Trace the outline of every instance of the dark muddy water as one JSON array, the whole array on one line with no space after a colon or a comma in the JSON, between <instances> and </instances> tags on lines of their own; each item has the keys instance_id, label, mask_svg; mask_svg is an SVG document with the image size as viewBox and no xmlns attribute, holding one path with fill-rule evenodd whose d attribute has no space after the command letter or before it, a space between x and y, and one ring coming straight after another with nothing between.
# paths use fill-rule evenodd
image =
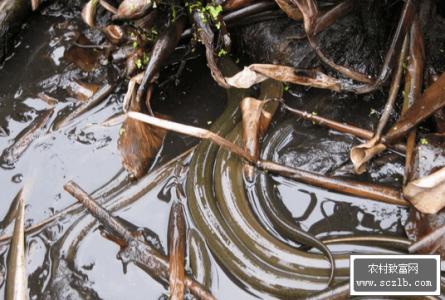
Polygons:
<instances>
[{"instance_id":1,"label":"dark muddy water","mask_svg":"<svg viewBox=\"0 0 445 300\"><path fill-rule=\"evenodd\" d=\"M26 201L26 225L35 224L74 202L73 198L63 191L63 183L73 179L89 193L105 185L104 191L108 191L107 182L121 192L112 200L129 198L137 191L144 191L141 196L131 198L116 214L139 227L151 230L151 237L157 236L165 252L167 244L167 228L171 199L170 189L175 164L165 167L161 166L198 142L193 139L173 134L168 135L152 169L162 168L138 183L131 183L123 170L117 146L120 124L106 127L99 125L110 117L120 113L126 86L116 81L118 68L108 61L99 52L93 72L84 71L70 61L69 50L75 37L82 31L93 43L101 43L101 36L86 29L79 22L79 7L63 8L54 5L31 17L21 33L14 53L0 70L0 151L9 147L21 132L51 106L37 97L41 91L59 100L54 107L55 112L48 120L44 133L29 146L13 165L0 162L0 188L2 192L1 216L5 215L12 200L21 187L27 186ZM93 223L91 230L83 230L93 219L79 214L69 215L40 233L27 238L28 256L27 270L32 299L149 299L166 297L167 291L145 273L131 264L124 274L122 263L116 259L117 246L102 237ZM407 217L406 211L393 206L330 192L275 176L270 178L285 206L302 228L320 237L335 236L356 233L382 233L402 235L402 225ZM265 148L273 152L273 159L288 165L322 173L350 177L352 168L348 161L349 148L360 142L350 136L323 129L280 112L276 121L265 139ZM227 94L211 80L204 58L198 54L196 58L189 61L178 86L170 83L155 91L154 110L169 115L177 121L207 128L224 109ZM370 129L377 119L385 97L359 98L291 87L286 95L290 105L324 116ZM117 86L107 99L67 128L56 130L52 127L79 103L74 94L68 91L76 88L76 82L93 83L100 86L108 82ZM368 174L360 179L397 186L402 179L403 161L398 155L392 154L374 162ZM213 278L212 291L218 299L243 299L256 298L235 282L211 256ZM342 252L367 251L366 247L352 246L336 246L332 248ZM5 276L7 246L1 246L0 271ZM176 71L177 64L163 70L161 81ZM152 189L146 191L150 182L157 182ZM0 295L4 294L4 279L1 283ZM267 298L271 296L256 292L258 297ZM186 160L177 163L188 165ZM189 216L189 226L194 227Z\"/></svg>"}]
</instances>

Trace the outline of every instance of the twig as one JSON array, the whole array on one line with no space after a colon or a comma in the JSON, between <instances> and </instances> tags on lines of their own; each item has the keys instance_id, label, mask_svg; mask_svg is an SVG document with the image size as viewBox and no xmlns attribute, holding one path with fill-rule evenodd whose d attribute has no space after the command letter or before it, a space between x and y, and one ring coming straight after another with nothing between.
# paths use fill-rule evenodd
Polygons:
<instances>
[{"instance_id":1,"label":"twig","mask_svg":"<svg viewBox=\"0 0 445 300\"><path fill-rule=\"evenodd\" d=\"M139 240L133 237L132 233L128 230L115 218L106 210L98 204L83 190L73 181L69 181L64 185L64 189L85 206L91 214L95 218L110 232L118 236L117 238L125 240L127 247L120 252L121 258L133 263L145 270L158 281L164 284L168 283L169 274L167 258L151 247ZM192 294L201 299L208 300L217 299L199 283L187 276L185 284Z\"/></svg>"},{"instance_id":2,"label":"twig","mask_svg":"<svg viewBox=\"0 0 445 300\"><path fill-rule=\"evenodd\" d=\"M205 50L208 67L210 68L211 74L216 83L222 87L226 89L230 87L227 83L222 73L217 64L217 61L215 57L214 34L212 29L208 21L202 18L202 11L196 8L193 8L191 12L191 17L196 27L196 32L200 40L205 47ZM192 3L200 3L199 1L193 0ZM191 7L194 7L193 4Z\"/></svg>"},{"instance_id":3,"label":"twig","mask_svg":"<svg viewBox=\"0 0 445 300\"><path fill-rule=\"evenodd\" d=\"M294 168L291 168L268 161L256 160L247 152L239 146L216 134L208 130L161 119L136 112L129 112L128 116L151 125L195 137L209 140L218 145L234 153L244 159L248 162L264 170L270 171L282 176L301 181L306 183L344 193L369 198L375 200L397 205L408 205L408 202L402 198L400 191L388 187L345 180L320 175Z\"/></svg>"},{"instance_id":4,"label":"twig","mask_svg":"<svg viewBox=\"0 0 445 300\"><path fill-rule=\"evenodd\" d=\"M113 91L115 87L115 84L111 84L107 83L100 88L96 93L85 102L79 106L71 113L67 117L63 119L58 123L53 126L57 130L68 126L74 122L78 117L84 114L96 106L107 98Z\"/></svg>"},{"instance_id":5,"label":"twig","mask_svg":"<svg viewBox=\"0 0 445 300\"><path fill-rule=\"evenodd\" d=\"M276 101L280 102L282 107L289 112L298 116L304 119L312 122L318 125L332 129L343 133L350 134L356 137L367 140L371 139L373 137L374 133L371 131L358 127L345 123L338 122L306 111L302 111L291 107L285 103L283 99L268 99L271 101ZM387 145L394 150L402 154L407 150L404 144L399 143L394 145Z\"/></svg>"},{"instance_id":6,"label":"twig","mask_svg":"<svg viewBox=\"0 0 445 300\"><path fill-rule=\"evenodd\" d=\"M54 112L54 107L44 111L38 116L33 120L31 124L19 133L14 143L3 151L0 157L0 161L2 161L1 167L9 169L13 167L20 157L31 144L35 140L43 133L43 130L47 124L48 121Z\"/></svg>"}]
</instances>

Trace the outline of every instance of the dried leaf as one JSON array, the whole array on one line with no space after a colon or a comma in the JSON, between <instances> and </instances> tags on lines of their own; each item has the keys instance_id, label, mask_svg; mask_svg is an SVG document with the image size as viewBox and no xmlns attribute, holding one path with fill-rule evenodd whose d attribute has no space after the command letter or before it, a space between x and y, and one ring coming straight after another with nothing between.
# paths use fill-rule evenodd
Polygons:
<instances>
[{"instance_id":1,"label":"dried leaf","mask_svg":"<svg viewBox=\"0 0 445 300\"><path fill-rule=\"evenodd\" d=\"M124 36L124 31L122 27L117 25L107 25L103 30L104 33L108 39L110 41L115 44L119 44L122 40Z\"/></svg>"},{"instance_id":2,"label":"dried leaf","mask_svg":"<svg viewBox=\"0 0 445 300\"><path fill-rule=\"evenodd\" d=\"M342 88L342 83L338 80L323 73L316 69L297 69L285 66L264 64L252 64L230 78L226 78L227 83L233 87L242 88L248 88L255 84L270 78L278 81L319 88L329 89L335 91L340 91Z\"/></svg>"},{"instance_id":3,"label":"dried leaf","mask_svg":"<svg viewBox=\"0 0 445 300\"><path fill-rule=\"evenodd\" d=\"M20 198L16 215L13 235L8 253L7 264L6 293L5 291L6 299L24 300L29 299L28 290L25 255L25 239L24 232L25 210L22 189L18 196Z\"/></svg>"},{"instance_id":4,"label":"dried leaf","mask_svg":"<svg viewBox=\"0 0 445 300\"><path fill-rule=\"evenodd\" d=\"M154 3L150 0L126 0L122 1L118 8L117 14L115 15L115 19L123 20L127 20L136 19L142 17L149 11L153 4Z\"/></svg>"},{"instance_id":5,"label":"dried leaf","mask_svg":"<svg viewBox=\"0 0 445 300\"><path fill-rule=\"evenodd\" d=\"M249 97L245 97L240 104L242 115L243 139L243 146L246 151L255 159L259 159L260 149L259 141L260 133L260 121L263 111L264 101L259 100ZM251 180L253 177L253 167L249 165L245 165L244 169L244 173L247 179Z\"/></svg>"},{"instance_id":6,"label":"dried leaf","mask_svg":"<svg viewBox=\"0 0 445 300\"><path fill-rule=\"evenodd\" d=\"M405 187L403 191L405 198L409 200L415 207L419 211L426 214L434 214L441 210L445 205L445 167L440 170L428 176L423 177L409 183Z\"/></svg>"},{"instance_id":7,"label":"dried leaf","mask_svg":"<svg viewBox=\"0 0 445 300\"><path fill-rule=\"evenodd\" d=\"M374 138L367 142L358 146L352 147L350 154L350 158L354 166L354 170L356 174L363 174L366 170L366 166L367 162L371 160L374 156L380 153L386 149L386 145L379 143L379 139Z\"/></svg>"},{"instance_id":8,"label":"dried leaf","mask_svg":"<svg viewBox=\"0 0 445 300\"><path fill-rule=\"evenodd\" d=\"M249 67L244 67L244 69L238 73L231 77L225 78L227 83L231 86L237 88L244 88L246 89L251 87L256 84L264 81L268 79L267 77L251 70Z\"/></svg>"},{"instance_id":9,"label":"dried leaf","mask_svg":"<svg viewBox=\"0 0 445 300\"><path fill-rule=\"evenodd\" d=\"M88 26L93 27L95 26L95 21L97 9L98 0L91 0L87 2L83 8L81 14L81 16L83 20Z\"/></svg>"},{"instance_id":10,"label":"dried leaf","mask_svg":"<svg viewBox=\"0 0 445 300\"><path fill-rule=\"evenodd\" d=\"M275 0L275 1L278 5L288 16L290 18L297 21L301 21L303 19L303 15L296 5L295 5L289 0Z\"/></svg>"}]
</instances>

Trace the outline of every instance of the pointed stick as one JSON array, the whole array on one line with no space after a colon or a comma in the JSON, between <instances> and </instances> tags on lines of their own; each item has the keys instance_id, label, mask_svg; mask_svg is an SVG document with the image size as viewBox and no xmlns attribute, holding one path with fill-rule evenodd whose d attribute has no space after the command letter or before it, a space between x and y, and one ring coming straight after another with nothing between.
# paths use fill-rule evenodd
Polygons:
<instances>
[{"instance_id":1,"label":"pointed stick","mask_svg":"<svg viewBox=\"0 0 445 300\"><path fill-rule=\"evenodd\" d=\"M25 222L25 211L23 195L23 190L20 190L18 195L19 199L18 207L14 227L14 231L10 247L8 252L7 265L7 273L5 293L6 300L24 300L28 299L28 290L25 255L25 253L24 220Z\"/></svg>"}]
</instances>

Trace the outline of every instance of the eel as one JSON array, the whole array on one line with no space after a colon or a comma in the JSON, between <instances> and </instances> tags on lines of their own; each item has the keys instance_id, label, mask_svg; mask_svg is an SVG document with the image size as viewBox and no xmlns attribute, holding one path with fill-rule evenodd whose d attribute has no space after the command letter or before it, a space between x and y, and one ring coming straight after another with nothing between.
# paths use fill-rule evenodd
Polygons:
<instances>
[{"instance_id":1,"label":"eel","mask_svg":"<svg viewBox=\"0 0 445 300\"><path fill-rule=\"evenodd\" d=\"M279 298L309 296L316 291L325 290L329 279L331 267L325 255L310 253L292 247L281 241L265 230L251 210L242 175L244 163L238 157L207 142L202 142L193 153L187 176L186 189L190 214L198 232L202 235L214 257L236 280L252 293L264 292ZM102 201L110 212L114 212L134 202L175 170L171 164L160 170L150 173L129 190ZM226 110L213 127L214 131L227 137L232 141L237 142L241 141L239 102L248 94L247 90L229 89L228 94L228 101ZM64 252L69 263L75 265L74 259L80 243L88 232L94 228L95 222L91 217L84 214L68 230L52 251ZM335 272L338 282L345 280L348 273L348 255L335 255L337 268ZM211 286L210 273L197 274L206 286ZM50 285L57 283L58 267L55 263ZM234 68L232 61L224 61L223 68ZM205 251L205 244L199 247ZM203 259L208 262L208 258Z\"/></svg>"},{"instance_id":2,"label":"eel","mask_svg":"<svg viewBox=\"0 0 445 300\"><path fill-rule=\"evenodd\" d=\"M191 216L199 232L203 235L210 250L221 265L228 272L246 289L250 292L258 291L282 298L311 296L314 292L323 290L327 287L330 271L330 265L325 255L306 252L278 239L261 224L250 203L248 193L252 191L243 178L243 161L237 156L204 140L198 146L191 161L186 186L188 203ZM246 90L229 89L227 108L211 130L235 143L241 143L241 134L240 115L238 107L241 100L249 94ZM337 282L344 280L349 273L348 254L334 255L336 267L335 272ZM287 229L293 240L311 246L318 245L316 239L292 224ZM388 240L401 245L398 249L406 249L405 240L369 236L368 241L380 241L384 246L388 246ZM226 72L234 72L233 62L224 61L223 66ZM355 238L351 237L346 242L353 243ZM278 96L272 92L267 98ZM292 220L285 218L288 226ZM366 238L361 237L361 243Z\"/></svg>"},{"instance_id":3,"label":"eel","mask_svg":"<svg viewBox=\"0 0 445 300\"><path fill-rule=\"evenodd\" d=\"M330 265L324 255L309 253L290 247L267 233L249 211L249 206L241 177L243 164L239 158L229 154L224 150L218 151L218 147L205 141L198 146L191 162L186 185L189 209L193 220L198 229L204 236L209 248L224 267L230 274L249 288L265 292L278 297L296 297L307 296L312 292L326 288L330 269ZM212 128L217 134L226 135L235 130L229 136L233 141L241 139L240 121L239 103L248 93L244 90L229 89L227 108ZM336 276L348 276L348 256L336 256ZM222 65L233 73L235 66L229 61L225 61ZM241 228L248 233L238 230Z\"/></svg>"}]
</instances>

